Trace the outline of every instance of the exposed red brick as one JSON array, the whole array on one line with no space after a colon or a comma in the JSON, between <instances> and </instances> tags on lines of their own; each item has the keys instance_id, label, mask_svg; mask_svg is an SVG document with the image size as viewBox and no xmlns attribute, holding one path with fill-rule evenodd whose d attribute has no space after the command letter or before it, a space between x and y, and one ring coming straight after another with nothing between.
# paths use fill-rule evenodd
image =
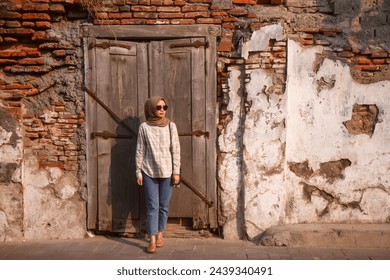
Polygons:
<instances>
[{"instance_id":1,"label":"exposed red brick","mask_svg":"<svg viewBox=\"0 0 390 280\"><path fill-rule=\"evenodd\" d=\"M51 28L51 24L50 22L42 21L37 21L36 23L36 27L40 29L49 29Z\"/></svg>"},{"instance_id":2,"label":"exposed red brick","mask_svg":"<svg viewBox=\"0 0 390 280\"><path fill-rule=\"evenodd\" d=\"M230 14L233 16L246 16L248 13L249 12L245 9L244 9L237 8L232 10L231 9Z\"/></svg>"},{"instance_id":3,"label":"exposed red brick","mask_svg":"<svg viewBox=\"0 0 390 280\"><path fill-rule=\"evenodd\" d=\"M139 0L138 3L140 5L151 5L151 0Z\"/></svg>"},{"instance_id":4,"label":"exposed red brick","mask_svg":"<svg viewBox=\"0 0 390 280\"><path fill-rule=\"evenodd\" d=\"M177 6L182 6L186 5L186 0L174 0L174 5Z\"/></svg>"},{"instance_id":5,"label":"exposed red brick","mask_svg":"<svg viewBox=\"0 0 390 280\"><path fill-rule=\"evenodd\" d=\"M139 12L134 12L133 15L134 18L138 18L153 19L157 19L159 15L158 14L158 13Z\"/></svg>"},{"instance_id":6,"label":"exposed red brick","mask_svg":"<svg viewBox=\"0 0 390 280\"><path fill-rule=\"evenodd\" d=\"M211 4L213 0L188 0L188 3L210 3Z\"/></svg>"},{"instance_id":7,"label":"exposed red brick","mask_svg":"<svg viewBox=\"0 0 390 280\"><path fill-rule=\"evenodd\" d=\"M186 5L188 6L184 6L180 9L182 9L182 12L197 12L208 11L208 6L198 6L190 5L192 6Z\"/></svg>"},{"instance_id":8,"label":"exposed red brick","mask_svg":"<svg viewBox=\"0 0 390 280\"><path fill-rule=\"evenodd\" d=\"M228 16L227 12L219 11L217 12L211 12L211 16L214 17L226 17Z\"/></svg>"},{"instance_id":9,"label":"exposed red brick","mask_svg":"<svg viewBox=\"0 0 390 280\"><path fill-rule=\"evenodd\" d=\"M121 22L121 24L128 25L139 25L144 23L144 20L140 19L122 19Z\"/></svg>"},{"instance_id":10,"label":"exposed red brick","mask_svg":"<svg viewBox=\"0 0 390 280\"><path fill-rule=\"evenodd\" d=\"M371 60L366 58L358 58L360 59L356 59L355 62L358 64L367 65L371 64Z\"/></svg>"},{"instance_id":11,"label":"exposed red brick","mask_svg":"<svg viewBox=\"0 0 390 280\"><path fill-rule=\"evenodd\" d=\"M22 15L22 19L25 20L41 20L39 21L45 20L50 21L51 19L50 15L45 13L26 13Z\"/></svg>"},{"instance_id":12,"label":"exposed red brick","mask_svg":"<svg viewBox=\"0 0 390 280\"><path fill-rule=\"evenodd\" d=\"M376 58L387 58L388 56L388 54L384 51L374 51L373 53L372 51L371 57Z\"/></svg>"},{"instance_id":13,"label":"exposed red brick","mask_svg":"<svg viewBox=\"0 0 390 280\"><path fill-rule=\"evenodd\" d=\"M237 22L237 19L236 18L228 17L224 17L223 20L223 22Z\"/></svg>"},{"instance_id":14,"label":"exposed red brick","mask_svg":"<svg viewBox=\"0 0 390 280\"><path fill-rule=\"evenodd\" d=\"M31 3L25 3L27 4L23 4L22 9L24 11L34 11L35 9L35 5Z\"/></svg>"},{"instance_id":15,"label":"exposed red brick","mask_svg":"<svg viewBox=\"0 0 390 280\"><path fill-rule=\"evenodd\" d=\"M65 13L65 9L63 5L59 4L55 4L50 6L50 10L51 12L60 14Z\"/></svg>"},{"instance_id":16,"label":"exposed red brick","mask_svg":"<svg viewBox=\"0 0 390 280\"><path fill-rule=\"evenodd\" d=\"M44 63L44 59L41 57L38 58L29 58L19 59L18 62L20 65L43 65Z\"/></svg>"},{"instance_id":17,"label":"exposed red brick","mask_svg":"<svg viewBox=\"0 0 390 280\"><path fill-rule=\"evenodd\" d=\"M108 13L108 18L111 19L120 19L121 17L121 13Z\"/></svg>"},{"instance_id":18,"label":"exposed red brick","mask_svg":"<svg viewBox=\"0 0 390 280\"><path fill-rule=\"evenodd\" d=\"M18 21L7 21L5 25L6 27L11 28L17 28L22 27L21 23Z\"/></svg>"},{"instance_id":19,"label":"exposed red brick","mask_svg":"<svg viewBox=\"0 0 390 280\"><path fill-rule=\"evenodd\" d=\"M29 36L33 35L35 31L33 29L21 28L0 28L0 35L9 36Z\"/></svg>"},{"instance_id":20,"label":"exposed red brick","mask_svg":"<svg viewBox=\"0 0 390 280\"><path fill-rule=\"evenodd\" d=\"M170 24L170 20L168 19L154 19L152 20L146 20L145 19L144 24L151 25L163 25Z\"/></svg>"},{"instance_id":21,"label":"exposed red brick","mask_svg":"<svg viewBox=\"0 0 390 280\"><path fill-rule=\"evenodd\" d=\"M0 65L12 65L17 64L17 61L16 60L6 59L0 59Z\"/></svg>"},{"instance_id":22,"label":"exposed red brick","mask_svg":"<svg viewBox=\"0 0 390 280\"><path fill-rule=\"evenodd\" d=\"M232 51L233 47L233 44L231 40L222 40L219 44L217 50L217 51L222 52L228 52Z\"/></svg>"},{"instance_id":23,"label":"exposed red brick","mask_svg":"<svg viewBox=\"0 0 390 280\"><path fill-rule=\"evenodd\" d=\"M379 71L380 69L380 67L375 65L355 65L354 68L355 70L360 71Z\"/></svg>"},{"instance_id":24,"label":"exposed red brick","mask_svg":"<svg viewBox=\"0 0 390 280\"><path fill-rule=\"evenodd\" d=\"M313 45L313 40L309 40L301 39L298 41L303 45Z\"/></svg>"},{"instance_id":25,"label":"exposed red brick","mask_svg":"<svg viewBox=\"0 0 390 280\"><path fill-rule=\"evenodd\" d=\"M182 13L159 13L158 16L159 18L172 19L176 19L183 18L184 16L184 14Z\"/></svg>"},{"instance_id":26,"label":"exposed red brick","mask_svg":"<svg viewBox=\"0 0 390 280\"><path fill-rule=\"evenodd\" d=\"M185 13L184 17L187 18L197 18L202 17L206 18L210 17L210 13L208 12L188 12L190 13Z\"/></svg>"},{"instance_id":27,"label":"exposed red brick","mask_svg":"<svg viewBox=\"0 0 390 280\"><path fill-rule=\"evenodd\" d=\"M270 0L257 0L257 4L269 4L270 2Z\"/></svg>"},{"instance_id":28,"label":"exposed red brick","mask_svg":"<svg viewBox=\"0 0 390 280\"><path fill-rule=\"evenodd\" d=\"M171 24L176 25L187 25L194 24L195 22L195 20L193 19L172 19L171 22Z\"/></svg>"},{"instance_id":29,"label":"exposed red brick","mask_svg":"<svg viewBox=\"0 0 390 280\"><path fill-rule=\"evenodd\" d=\"M169 12L174 13L181 12L181 8L179 7L167 7L161 6L163 7L157 7L157 12Z\"/></svg>"},{"instance_id":30,"label":"exposed red brick","mask_svg":"<svg viewBox=\"0 0 390 280\"><path fill-rule=\"evenodd\" d=\"M380 64L385 64L386 62L386 60L384 59L373 59L373 63L377 65Z\"/></svg>"},{"instance_id":31,"label":"exposed red brick","mask_svg":"<svg viewBox=\"0 0 390 280\"><path fill-rule=\"evenodd\" d=\"M258 3L254 0L233 0L233 4L242 5L255 5Z\"/></svg>"},{"instance_id":32,"label":"exposed red brick","mask_svg":"<svg viewBox=\"0 0 390 280\"><path fill-rule=\"evenodd\" d=\"M35 32L31 39L34 41L42 41L46 40L46 32L42 31L39 31Z\"/></svg>"},{"instance_id":33,"label":"exposed red brick","mask_svg":"<svg viewBox=\"0 0 390 280\"><path fill-rule=\"evenodd\" d=\"M132 11L137 12L156 12L157 10L158 9L154 6L149 7L141 6L132 6L131 9Z\"/></svg>"},{"instance_id":34,"label":"exposed red brick","mask_svg":"<svg viewBox=\"0 0 390 280\"><path fill-rule=\"evenodd\" d=\"M3 19L20 19L22 16L22 14L17 12L7 11L0 11L0 18Z\"/></svg>"},{"instance_id":35,"label":"exposed red brick","mask_svg":"<svg viewBox=\"0 0 390 280\"><path fill-rule=\"evenodd\" d=\"M26 57L27 55L28 54L24 51L10 50L3 50L5 51L0 51L0 57L8 57L17 58Z\"/></svg>"},{"instance_id":36,"label":"exposed red brick","mask_svg":"<svg viewBox=\"0 0 390 280\"><path fill-rule=\"evenodd\" d=\"M40 45L39 44L39 49L46 50L51 49L55 49L59 48L59 44L57 43L45 43Z\"/></svg>"},{"instance_id":37,"label":"exposed red brick","mask_svg":"<svg viewBox=\"0 0 390 280\"><path fill-rule=\"evenodd\" d=\"M352 58L354 55L354 53L345 51L344 52L340 52L337 54L339 57L346 58Z\"/></svg>"},{"instance_id":38,"label":"exposed red brick","mask_svg":"<svg viewBox=\"0 0 390 280\"><path fill-rule=\"evenodd\" d=\"M284 3L284 0L271 0L270 3L271 4L276 5L280 5Z\"/></svg>"},{"instance_id":39,"label":"exposed red brick","mask_svg":"<svg viewBox=\"0 0 390 280\"><path fill-rule=\"evenodd\" d=\"M197 20L196 18L196 23L201 24L220 24L222 23L222 19L218 19L206 18L198 18Z\"/></svg>"},{"instance_id":40,"label":"exposed red brick","mask_svg":"<svg viewBox=\"0 0 390 280\"><path fill-rule=\"evenodd\" d=\"M223 23L222 26L222 28L231 29L233 30L234 28L234 24L230 23Z\"/></svg>"},{"instance_id":41,"label":"exposed red brick","mask_svg":"<svg viewBox=\"0 0 390 280\"><path fill-rule=\"evenodd\" d=\"M22 27L27 28L31 28L35 27L35 23L33 22L26 21L22 22Z\"/></svg>"}]
</instances>

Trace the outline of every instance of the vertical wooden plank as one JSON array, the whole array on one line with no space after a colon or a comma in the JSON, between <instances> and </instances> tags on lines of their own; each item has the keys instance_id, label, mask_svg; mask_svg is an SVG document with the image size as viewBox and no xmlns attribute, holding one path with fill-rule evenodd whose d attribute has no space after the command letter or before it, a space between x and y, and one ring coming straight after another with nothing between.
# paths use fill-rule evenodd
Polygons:
<instances>
[{"instance_id":1,"label":"vertical wooden plank","mask_svg":"<svg viewBox=\"0 0 390 280\"><path fill-rule=\"evenodd\" d=\"M105 139L101 137L97 137L98 163L98 231L112 231L112 209L110 177L109 171L111 150L111 139ZM97 85L96 92L99 99L110 108L110 101L109 94L111 91L111 66L110 61L109 48L96 48L96 63L98 66L96 69ZM97 106L97 113L98 120L97 127L97 131L101 132L104 131L110 131L111 121L110 115L101 106Z\"/></svg>"},{"instance_id":2,"label":"vertical wooden plank","mask_svg":"<svg viewBox=\"0 0 390 280\"><path fill-rule=\"evenodd\" d=\"M149 43L148 47L149 57L149 82L150 86L149 97L158 95L165 97L164 86L164 82L169 82L164 80L166 74L169 70L164 67L165 65L163 51L163 46L161 41L154 41Z\"/></svg>"},{"instance_id":3,"label":"vertical wooden plank","mask_svg":"<svg viewBox=\"0 0 390 280\"><path fill-rule=\"evenodd\" d=\"M110 47L110 53L111 77L110 108L122 121L118 123L111 120L111 131L118 135L126 135L132 138L113 138L111 141L111 155L109 175L111 190L113 232L127 232L134 233L139 232L139 189L135 187L135 166L134 162L136 141L136 137L135 132L139 125L139 120L136 114L138 110L137 97L137 73L136 44L129 42L121 42L121 45L125 45L129 48L123 47ZM127 128L130 127L131 131Z\"/></svg>"},{"instance_id":4,"label":"vertical wooden plank","mask_svg":"<svg viewBox=\"0 0 390 280\"><path fill-rule=\"evenodd\" d=\"M171 106L167 113L169 118L174 121L179 132L190 132L192 128L191 125L192 120L191 97L191 84L192 80L191 75L191 48L169 48L172 43L190 43L189 39L183 40L168 40L163 42L164 58L164 76L162 84L164 89L164 95ZM183 185L179 188L175 188L172 197L169 216L172 218L192 218L193 214L193 192ZM181 151L182 176L191 182L193 177L192 154L192 140L190 136L180 137Z\"/></svg>"},{"instance_id":5,"label":"vertical wooden plank","mask_svg":"<svg viewBox=\"0 0 390 280\"><path fill-rule=\"evenodd\" d=\"M207 164L206 174L207 196L209 200L214 202L214 206L208 209L209 224L210 228L218 228L217 213L217 199L216 162L217 132L216 130L218 122L217 117L217 87L216 80L217 82L216 69L216 39L213 35L206 38L210 46L205 50L206 60L205 74L207 78L205 79L206 87L206 120L205 128L209 133L209 137L206 141L206 166Z\"/></svg>"},{"instance_id":6,"label":"vertical wooden plank","mask_svg":"<svg viewBox=\"0 0 390 280\"><path fill-rule=\"evenodd\" d=\"M205 52L203 47L199 48L192 48L191 64L192 76L192 131L200 130L205 131L206 116L205 111L206 106L205 85ZM206 164L206 137L197 137L193 136L193 168L194 172L193 177L193 185L197 187L198 191L205 196L207 192L206 175L206 169L208 168ZM193 196L194 202L193 209L194 213L193 220L193 228L207 228L208 224L208 212L206 204L197 196ZM192 42L196 40L205 40L200 38L193 38Z\"/></svg>"},{"instance_id":7,"label":"vertical wooden plank","mask_svg":"<svg viewBox=\"0 0 390 280\"><path fill-rule=\"evenodd\" d=\"M137 95L137 115L141 123L145 121L144 109L144 105L149 96L149 84L148 45L147 43L137 43L137 88L138 86ZM145 195L144 188L137 186L136 187L139 191L139 209L140 213L139 228L139 232L146 232L146 200ZM135 162L135 158L131 159L136 163ZM138 134L138 126L136 131Z\"/></svg>"},{"instance_id":8,"label":"vertical wooden plank","mask_svg":"<svg viewBox=\"0 0 390 280\"><path fill-rule=\"evenodd\" d=\"M88 195L87 208L87 228L92 230L96 229L97 221L97 169L97 144L96 139L92 139L90 136L92 132L96 129L96 116L97 105L95 100L85 93L86 119L86 152L87 174L87 191ZM85 72L85 84L91 91L96 92L96 72L95 49L90 46L93 38L89 37L84 40L84 46L85 54L84 58Z\"/></svg>"}]
</instances>

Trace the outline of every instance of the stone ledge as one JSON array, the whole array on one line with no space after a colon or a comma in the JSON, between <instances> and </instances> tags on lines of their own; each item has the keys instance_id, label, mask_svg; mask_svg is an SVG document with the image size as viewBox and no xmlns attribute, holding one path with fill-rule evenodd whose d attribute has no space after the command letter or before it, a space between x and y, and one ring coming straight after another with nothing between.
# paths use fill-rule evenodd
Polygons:
<instances>
[{"instance_id":1,"label":"stone ledge","mask_svg":"<svg viewBox=\"0 0 390 280\"><path fill-rule=\"evenodd\" d=\"M352 247L365 248L390 248L390 224L294 224L292 225L285 225L275 226L268 229L263 233L259 241L259 245L266 246L303 247L341 247L348 248Z\"/></svg>"}]
</instances>

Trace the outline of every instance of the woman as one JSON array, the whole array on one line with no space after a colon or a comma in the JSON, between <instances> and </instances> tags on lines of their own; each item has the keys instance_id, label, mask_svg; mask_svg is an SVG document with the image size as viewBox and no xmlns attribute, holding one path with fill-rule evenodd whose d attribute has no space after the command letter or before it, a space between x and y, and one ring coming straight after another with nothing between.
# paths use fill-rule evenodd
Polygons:
<instances>
[{"instance_id":1,"label":"woman","mask_svg":"<svg viewBox=\"0 0 390 280\"><path fill-rule=\"evenodd\" d=\"M150 243L147 249L147 253L154 253L157 247L161 247L164 245L163 236L168 217L169 204L172 192L173 186L178 184L180 180L180 145L176 125L166 117L167 103L165 99L159 96L154 96L147 100L144 108L146 121L141 124L139 128L136 151L136 170L137 182L139 186L143 185L145 189L147 214L146 226L150 239Z\"/></svg>"}]
</instances>

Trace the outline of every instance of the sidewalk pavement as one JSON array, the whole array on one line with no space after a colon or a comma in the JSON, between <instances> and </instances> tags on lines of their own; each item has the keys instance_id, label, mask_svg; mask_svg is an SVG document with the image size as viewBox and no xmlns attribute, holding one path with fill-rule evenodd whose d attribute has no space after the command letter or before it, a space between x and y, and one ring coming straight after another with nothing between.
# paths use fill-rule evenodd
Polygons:
<instances>
[{"instance_id":1,"label":"sidewalk pavement","mask_svg":"<svg viewBox=\"0 0 390 280\"><path fill-rule=\"evenodd\" d=\"M19 242L0 242L0 260L390 260L390 224L296 224L294 225L282 225L268 228L261 236L257 242L238 240L227 240L208 234L196 235L196 231L191 231L186 234L176 229L174 234L166 233L164 247L158 248L154 254L148 254L145 250L149 242L145 237L139 238L114 237L98 235L83 239L61 240L35 240Z\"/></svg>"},{"instance_id":2,"label":"sidewalk pavement","mask_svg":"<svg viewBox=\"0 0 390 280\"><path fill-rule=\"evenodd\" d=\"M218 237L202 238L166 238L164 247L158 248L154 254L149 254L145 251L148 241L144 238L127 238L96 236L91 238L72 240L41 240L18 242L10 242L0 243L0 260L390 260L390 248L346 247L293 247L261 246L249 241L235 240L225 240Z\"/></svg>"}]
</instances>

